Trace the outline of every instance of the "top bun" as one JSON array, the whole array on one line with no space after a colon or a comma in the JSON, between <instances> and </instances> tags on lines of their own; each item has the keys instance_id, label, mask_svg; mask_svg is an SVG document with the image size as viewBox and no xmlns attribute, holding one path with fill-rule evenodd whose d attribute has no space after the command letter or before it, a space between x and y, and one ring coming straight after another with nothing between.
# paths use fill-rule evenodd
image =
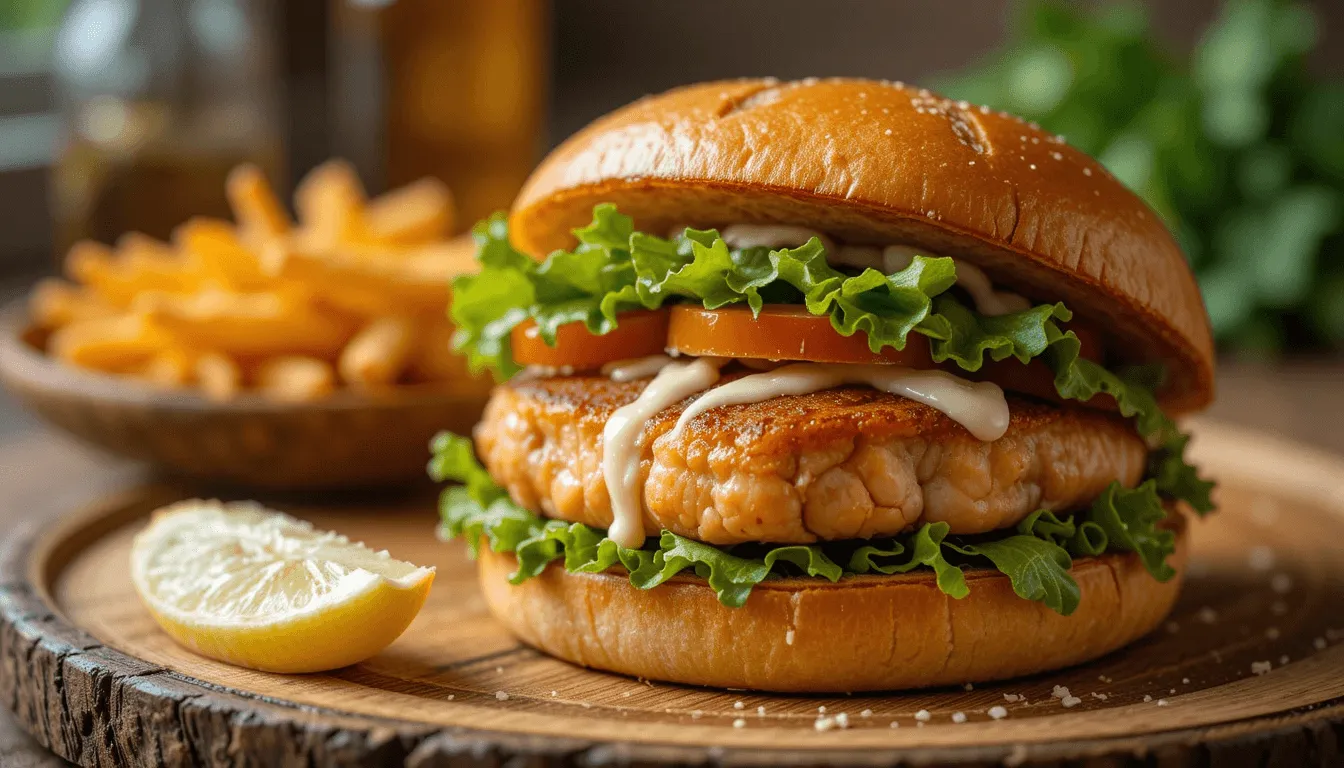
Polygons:
<instances>
[{"instance_id":1,"label":"top bun","mask_svg":"<svg viewBox=\"0 0 1344 768\"><path fill-rule=\"evenodd\" d=\"M1169 375L1159 399L1175 414L1204 407L1212 400L1214 353L1208 318L1196 283L1182 253L1156 213L1091 158L1019 118L896 83L844 79L785 82L757 79L694 84L638 101L592 123L551 153L523 186L510 217L515 244L535 256L575 243L570 230L588 223L594 204L611 201L644 231L664 233L676 226L716 227L734 223L785 223L812 227L854 244L910 244L977 263L997 282L1039 301L1061 301L1113 338L1108 350L1123 362L1163 362Z\"/></svg>"}]
</instances>

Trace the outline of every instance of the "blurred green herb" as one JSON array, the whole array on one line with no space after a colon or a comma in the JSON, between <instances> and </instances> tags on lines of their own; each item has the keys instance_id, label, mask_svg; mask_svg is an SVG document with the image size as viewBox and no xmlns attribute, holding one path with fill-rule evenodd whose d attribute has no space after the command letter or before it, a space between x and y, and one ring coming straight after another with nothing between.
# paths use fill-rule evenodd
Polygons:
<instances>
[{"instance_id":1,"label":"blurred green herb","mask_svg":"<svg viewBox=\"0 0 1344 768\"><path fill-rule=\"evenodd\" d=\"M59 22L69 0L0 0L0 31L41 29L55 26Z\"/></svg>"},{"instance_id":2,"label":"blurred green herb","mask_svg":"<svg viewBox=\"0 0 1344 768\"><path fill-rule=\"evenodd\" d=\"M988 60L941 85L948 95L1011 111L1065 136L1072 145L1095 156L1161 213L1183 246L1198 274L1218 341L1226 349L1273 354L1285 346L1344 346L1344 83L1311 77L1304 59L1318 42L1316 21L1308 5L1294 0L1228 0L1184 61L1156 41L1143 8L1132 1L1096 8L1054 0L1026 1L1012 43Z\"/></svg>"}]
</instances>

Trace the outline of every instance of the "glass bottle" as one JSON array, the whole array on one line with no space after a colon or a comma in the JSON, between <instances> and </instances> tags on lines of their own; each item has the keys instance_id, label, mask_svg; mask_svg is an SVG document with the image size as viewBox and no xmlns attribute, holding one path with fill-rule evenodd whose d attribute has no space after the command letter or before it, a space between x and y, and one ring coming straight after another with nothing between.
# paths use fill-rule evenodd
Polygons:
<instances>
[{"instance_id":1,"label":"glass bottle","mask_svg":"<svg viewBox=\"0 0 1344 768\"><path fill-rule=\"evenodd\" d=\"M276 112L274 46L264 9L251 0L74 0L66 12L55 45L55 73L64 126L52 180L53 209L59 253L83 237L111 243L124 232L139 231L161 238L192 215L227 216L224 177L238 162L254 162L274 180L280 166L281 140Z\"/></svg>"}]
</instances>

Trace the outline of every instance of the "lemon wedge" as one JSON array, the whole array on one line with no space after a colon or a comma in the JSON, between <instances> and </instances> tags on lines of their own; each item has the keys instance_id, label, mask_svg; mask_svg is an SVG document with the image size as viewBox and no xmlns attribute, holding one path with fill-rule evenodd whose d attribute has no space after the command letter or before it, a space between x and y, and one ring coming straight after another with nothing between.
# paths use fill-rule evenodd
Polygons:
<instances>
[{"instance_id":1,"label":"lemon wedge","mask_svg":"<svg viewBox=\"0 0 1344 768\"><path fill-rule=\"evenodd\" d=\"M254 504L191 500L157 510L150 524L134 538L130 566L135 589L161 627L179 643L205 656L252 669L285 673L317 672L339 668L370 658L397 639L423 607L436 571L399 561L334 533L317 530L309 524Z\"/></svg>"}]
</instances>

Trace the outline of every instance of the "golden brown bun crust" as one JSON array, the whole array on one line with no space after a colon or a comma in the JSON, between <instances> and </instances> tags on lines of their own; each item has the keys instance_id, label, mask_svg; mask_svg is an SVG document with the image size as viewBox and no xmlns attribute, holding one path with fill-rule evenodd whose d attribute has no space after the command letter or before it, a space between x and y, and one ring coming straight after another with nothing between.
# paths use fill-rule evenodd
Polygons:
<instances>
[{"instance_id":1,"label":"golden brown bun crust","mask_svg":"<svg viewBox=\"0 0 1344 768\"><path fill-rule=\"evenodd\" d=\"M515 203L511 223L516 245L536 256L572 244L571 229L589 222L593 205L612 201L648 232L664 232L681 225L718 226L738 222L774 222L806 225L855 243L909 243L976 262L998 281L1041 301L1061 301L1116 336L1115 348L1137 362L1165 361L1172 377L1161 399L1175 413L1201 408L1213 399L1214 349L1201 295L1181 251L1157 215L1091 158L1019 119L902 86L863 80L798 81L738 80L688 86L637 101L589 125L553 152L530 177Z\"/></svg>"},{"instance_id":2,"label":"golden brown bun crust","mask_svg":"<svg viewBox=\"0 0 1344 768\"><path fill-rule=\"evenodd\" d=\"M570 662L647 679L729 688L811 693L906 689L1002 679L1080 664L1124 646L1153 629L1172 609L1182 580L1188 544L1182 520L1175 554L1169 560L1179 574L1164 584L1152 579L1134 554L1078 559L1071 572L1082 590L1081 604L1068 618L1014 595L1007 577L989 569L966 572L971 595L958 601L939 592L930 573L846 578L834 585L819 579L779 580L758 585L743 608L724 608L704 581L682 577L645 592L633 588L624 573L570 574L554 564L540 576L513 587L506 578L517 566L513 556L482 551L478 574L491 612L525 643Z\"/></svg>"}]
</instances>

